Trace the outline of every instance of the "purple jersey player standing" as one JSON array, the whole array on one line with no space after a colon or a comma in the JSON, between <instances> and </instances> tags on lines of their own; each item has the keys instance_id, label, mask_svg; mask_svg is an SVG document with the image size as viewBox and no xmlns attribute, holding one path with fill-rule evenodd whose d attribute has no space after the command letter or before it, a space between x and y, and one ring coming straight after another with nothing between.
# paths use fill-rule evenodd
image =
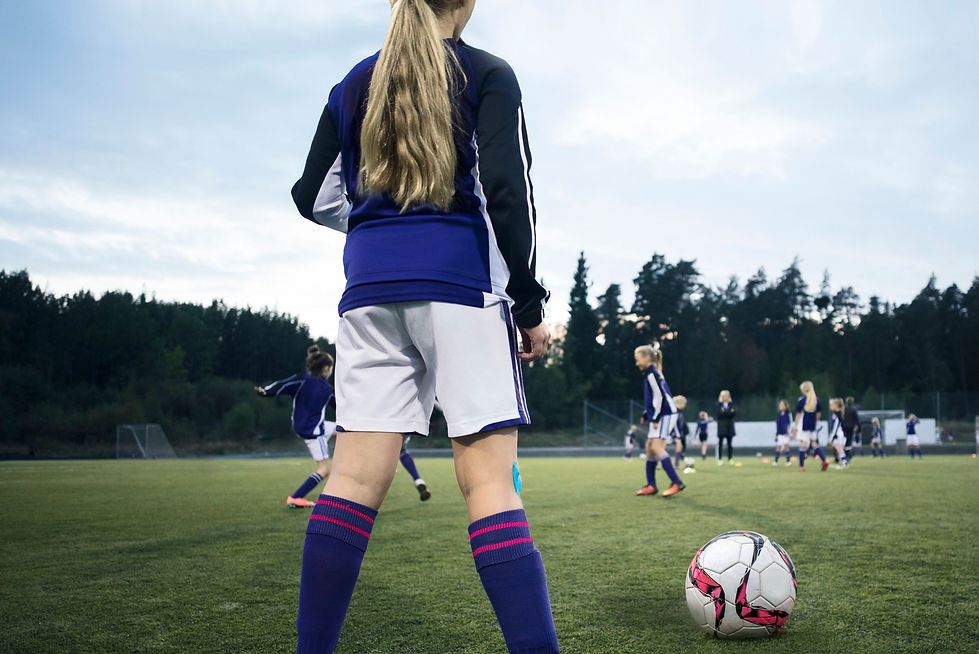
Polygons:
<instances>
[{"instance_id":1,"label":"purple jersey player standing","mask_svg":"<svg viewBox=\"0 0 979 654\"><path fill-rule=\"evenodd\" d=\"M638 490L635 495L655 495L658 491L655 478L656 465L660 463L673 484L661 494L665 497L672 496L685 488L676 472L666 448L672 438L677 414L677 407L662 373L662 351L657 347L644 345L636 348L634 352L635 364L642 371L645 406L641 421L649 424L649 432L646 443L646 476L647 484Z\"/></svg>"},{"instance_id":2,"label":"purple jersey player standing","mask_svg":"<svg viewBox=\"0 0 979 654\"><path fill-rule=\"evenodd\" d=\"M298 652L332 652L336 646L378 510L391 483L404 432L427 433L436 395L446 420L459 484L467 507L472 557L510 652L558 652L542 558L535 547L517 487L517 426L529 423L520 363L544 357L550 336L542 315L548 293L536 280L535 213L520 88L508 63L459 39L473 11L474 0L394 0L389 28L380 52L359 63L331 91L293 197L302 216L346 233L343 261L347 284L340 300L337 348L337 433L333 471L311 517L304 545L298 620Z\"/></svg>"}]
</instances>

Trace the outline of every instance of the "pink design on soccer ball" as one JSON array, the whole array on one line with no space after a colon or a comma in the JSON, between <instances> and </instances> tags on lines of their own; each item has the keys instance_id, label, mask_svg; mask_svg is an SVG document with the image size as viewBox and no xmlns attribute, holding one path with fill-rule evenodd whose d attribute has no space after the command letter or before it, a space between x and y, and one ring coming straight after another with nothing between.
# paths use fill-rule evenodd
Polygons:
<instances>
[{"instance_id":1,"label":"pink design on soccer ball","mask_svg":"<svg viewBox=\"0 0 979 654\"><path fill-rule=\"evenodd\" d=\"M773 627L775 631L781 628L788 618L788 612L751 606L747 601L746 597L748 577L751 571L749 569L740 583L735 603L737 614L742 620L757 625Z\"/></svg>"},{"instance_id":2,"label":"pink design on soccer ball","mask_svg":"<svg viewBox=\"0 0 979 654\"><path fill-rule=\"evenodd\" d=\"M719 628L724 616L725 608L725 604L724 591L720 584L707 573L700 564L699 561L703 548L696 553L688 571L689 578L692 584L704 595L710 597L713 601L715 608L715 628Z\"/></svg>"}]
</instances>

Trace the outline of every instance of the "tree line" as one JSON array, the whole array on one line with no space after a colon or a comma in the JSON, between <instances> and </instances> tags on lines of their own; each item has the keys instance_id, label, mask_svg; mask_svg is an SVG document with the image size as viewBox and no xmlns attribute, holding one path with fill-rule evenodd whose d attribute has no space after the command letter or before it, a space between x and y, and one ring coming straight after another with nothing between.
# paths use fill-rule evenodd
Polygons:
<instances>
[{"instance_id":1,"label":"tree line","mask_svg":"<svg viewBox=\"0 0 979 654\"><path fill-rule=\"evenodd\" d=\"M632 280L634 296L631 306L623 305L621 284L612 283L592 301L588 262L581 252L569 298L569 317L565 333L542 370L528 370L528 386L561 389L566 400L562 415L553 411L554 397L544 418L568 426L580 420L580 402L641 398L632 352L638 344L659 342L663 350L666 376L673 392L702 399L702 407L722 389L729 389L736 397L797 398L799 382L810 378L824 394L867 398L885 394L955 393L966 405L979 383L979 276L966 291L954 284L940 290L933 275L908 304L893 304L873 295L864 303L850 285L832 289L828 272L813 292L800 273L798 258L772 278L763 267L744 281L732 276L724 286L704 284L694 261L680 259L674 262L654 253ZM957 407L963 418L979 406ZM769 419L775 410L766 404L764 419Z\"/></svg>"},{"instance_id":2,"label":"tree line","mask_svg":"<svg viewBox=\"0 0 979 654\"><path fill-rule=\"evenodd\" d=\"M659 342L664 352L666 376L674 392L709 401L724 387L737 398L764 397L779 397L795 398L799 381L811 378L824 393L870 397L883 392L959 392L967 403L979 385L979 277L965 291L954 285L940 290L932 277L910 302L897 305L872 296L864 303L849 286L832 289L828 276L811 292L795 261L771 279L763 268L743 282L733 277L719 288L702 282L694 260L671 261L655 253L632 280L634 301L625 307L621 285L611 284L593 299L585 253L580 254L569 299L569 319L546 359L524 369L534 431L574 430L581 426L582 403L641 398L640 381L633 363L633 350L638 344ZM307 326L288 314L228 306L216 299L208 306L159 300L118 290L96 297L86 290L57 298L32 283L26 271L0 273L0 453L78 454L111 455L116 424L160 421L178 449L206 452L250 447L256 436L290 437L288 403L263 400L252 393L251 385L300 371L306 348L313 342L332 352L332 343L311 337ZM971 415L979 406L963 406L960 413Z\"/></svg>"}]
</instances>

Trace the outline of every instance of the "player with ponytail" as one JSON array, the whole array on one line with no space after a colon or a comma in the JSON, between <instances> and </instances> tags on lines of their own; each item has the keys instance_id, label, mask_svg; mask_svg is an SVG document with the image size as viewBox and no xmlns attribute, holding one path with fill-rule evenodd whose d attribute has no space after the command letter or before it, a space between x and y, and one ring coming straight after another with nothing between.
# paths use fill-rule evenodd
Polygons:
<instances>
[{"instance_id":1,"label":"player with ponytail","mask_svg":"<svg viewBox=\"0 0 979 654\"><path fill-rule=\"evenodd\" d=\"M496 614L509 652L558 652L543 563L533 541L517 484L517 427L529 423L520 365L544 357L550 336L542 315L548 293L536 279L536 216L529 173L531 163L519 86L508 63L459 39L473 11L474 0L398 0L392 3L390 24L381 51L358 64L332 90L317 127L303 174L291 192L300 212L305 218L346 233L343 261L347 284L340 300L337 346L337 433L333 471L311 517L304 546L298 620L299 652L328 653L334 651L378 511L396 468L402 433L427 433L436 395L446 420L460 488L467 506L473 562Z\"/></svg>"},{"instance_id":2,"label":"player with ponytail","mask_svg":"<svg viewBox=\"0 0 979 654\"><path fill-rule=\"evenodd\" d=\"M649 431L646 443L646 478L647 484L637 491L635 495L653 495L659 492L655 478L656 468L659 463L673 484L662 493L662 497L669 497L683 490L685 486L680 479L667 452L667 445L671 442L678 411L677 406L662 373L663 356L658 344L653 345L641 345L634 350L635 365L642 372L645 404L645 409L641 417L641 422L649 424Z\"/></svg>"},{"instance_id":3,"label":"player with ponytail","mask_svg":"<svg viewBox=\"0 0 979 654\"><path fill-rule=\"evenodd\" d=\"M822 471L826 470L829 464L823 451L819 445L817 428L821 415L822 408L811 381L804 381L800 386L800 391L804 394L797 400L795 417L792 432L793 436L799 435L799 470L804 472L806 455L810 443L815 444L815 454L819 456L822 462Z\"/></svg>"}]
</instances>

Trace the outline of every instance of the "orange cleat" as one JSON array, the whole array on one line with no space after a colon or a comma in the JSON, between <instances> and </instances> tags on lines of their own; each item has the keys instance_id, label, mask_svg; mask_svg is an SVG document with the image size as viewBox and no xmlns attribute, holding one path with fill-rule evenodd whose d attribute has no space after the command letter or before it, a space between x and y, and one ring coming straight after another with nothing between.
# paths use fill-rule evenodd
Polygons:
<instances>
[{"instance_id":1,"label":"orange cleat","mask_svg":"<svg viewBox=\"0 0 979 654\"><path fill-rule=\"evenodd\" d=\"M824 460L822 463L822 467L821 470L823 471L827 470L830 464L829 464L828 460Z\"/></svg>"},{"instance_id":2,"label":"orange cleat","mask_svg":"<svg viewBox=\"0 0 979 654\"><path fill-rule=\"evenodd\" d=\"M653 495L658 492L657 488L651 485L647 485L637 491L636 494L637 496L644 495Z\"/></svg>"},{"instance_id":3,"label":"orange cleat","mask_svg":"<svg viewBox=\"0 0 979 654\"><path fill-rule=\"evenodd\" d=\"M685 489L685 484L673 484L670 488L663 492L662 497L669 497Z\"/></svg>"},{"instance_id":4,"label":"orange cleat","mask_svg":"<svg viewBox=\"0 0 979 654\"><path fill-rule=\"evenodd\" d=\"M315 503L305 499L306 498L296 498L289 496L286 501L287 508L292 508L311 507L315 506Z\"/></svg>"}]
</instances>

